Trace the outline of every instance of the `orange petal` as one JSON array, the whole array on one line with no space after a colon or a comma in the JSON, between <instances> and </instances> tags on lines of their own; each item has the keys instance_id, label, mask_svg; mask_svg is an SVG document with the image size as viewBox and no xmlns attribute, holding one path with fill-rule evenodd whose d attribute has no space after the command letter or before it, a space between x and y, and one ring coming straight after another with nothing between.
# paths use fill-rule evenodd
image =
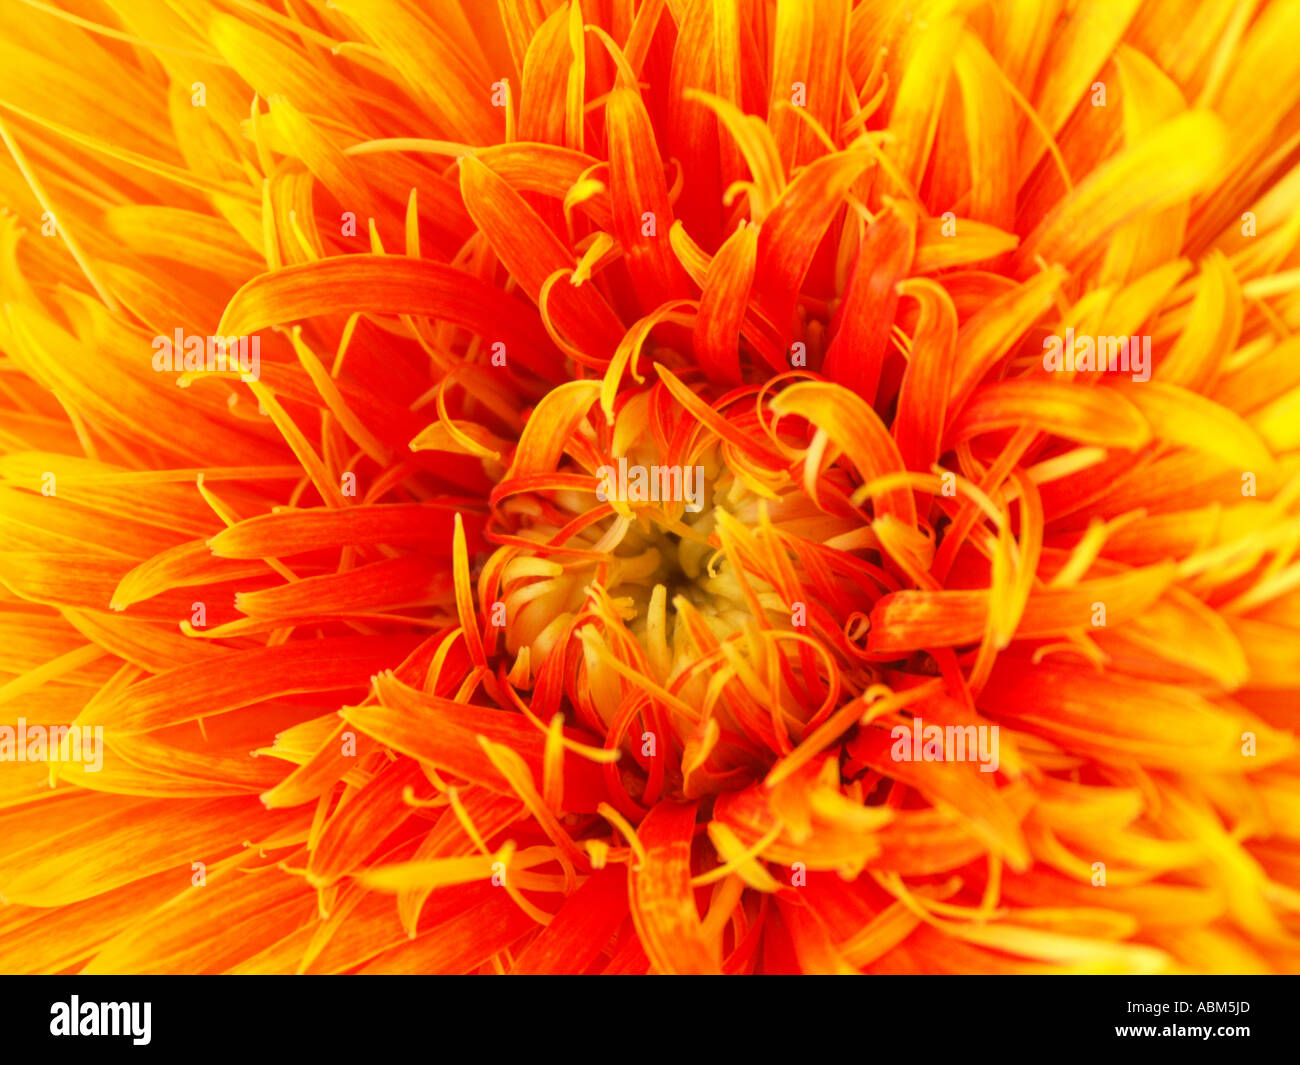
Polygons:
<instances>
[{"instance_id":1,"label":"orange petal","mask_svg":"<svg viewBox=\"0 0 1300 1065\"><path fill-rule=\"evenodd\" d=\"M629 905L639 938L655 970L664 974L718 974L720 970L715 948L705 941L691 883L691 843L694 835L696 806L659 803L643 821L636 832L646 855L629 878Z\"/></svg>"}]
</instances>

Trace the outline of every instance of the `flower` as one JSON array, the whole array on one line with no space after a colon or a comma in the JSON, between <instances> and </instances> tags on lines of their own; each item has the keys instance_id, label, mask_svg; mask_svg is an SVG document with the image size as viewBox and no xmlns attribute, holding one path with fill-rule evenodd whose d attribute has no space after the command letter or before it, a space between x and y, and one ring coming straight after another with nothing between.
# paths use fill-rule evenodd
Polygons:
<instances>
[{"instance_id":1,"label":"flower","mask_svg":"<svg viewBox=\"0 0 1300 1065\"><path fill-rule=\"evenodd\" d=\"M1300 8L1285 2L834 0L442 3L44 3L6 7L1 68L0 352L0 578L5 676L0 709L0 968L46 972L1254 972L1299 968L1300 406L1300 202Z\"/></svg>"}]
</instances>

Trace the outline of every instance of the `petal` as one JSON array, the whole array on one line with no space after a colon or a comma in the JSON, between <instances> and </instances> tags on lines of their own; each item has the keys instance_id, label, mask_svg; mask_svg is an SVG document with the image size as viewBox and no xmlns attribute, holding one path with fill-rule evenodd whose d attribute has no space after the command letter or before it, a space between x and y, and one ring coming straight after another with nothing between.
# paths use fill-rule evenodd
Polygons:
<instances>
[{"instance_id":1,"label":"petal","mask_svg":"<svg viewBox=\"0 0 1300 1065\"><path fill-rule=\"evenodd\" d=\"M690 881L691 869L690 851L695 825L695 804L680 806L661 802L647 816L636 831L646 855L629 878L629 905L639 938L655 970L664 974L717 974L720 969L716 949L705 940Z\"/></svg>"}]
</instances>

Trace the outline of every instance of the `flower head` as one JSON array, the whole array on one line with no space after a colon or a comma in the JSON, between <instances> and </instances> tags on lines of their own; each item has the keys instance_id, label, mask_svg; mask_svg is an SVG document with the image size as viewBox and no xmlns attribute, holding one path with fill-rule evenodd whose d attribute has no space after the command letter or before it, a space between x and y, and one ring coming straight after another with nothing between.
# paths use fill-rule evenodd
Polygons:
<instances>
[{"instance_id":1,"label":"flower head","mask_svg":"<svg viewBox=\"0 0 1300 1065\"><path fill-rule=\"evenodd\" d=\"M1206 0L857 0L419 3L397 0L27 3L6 8L0 74L0 293L0 617L7 657L0 705L0 968L59 972L1279 972L1300 967L1299 563L1300 258L1300 9L1284 0L1232 6Z\"/></svg>"}]
</instances>

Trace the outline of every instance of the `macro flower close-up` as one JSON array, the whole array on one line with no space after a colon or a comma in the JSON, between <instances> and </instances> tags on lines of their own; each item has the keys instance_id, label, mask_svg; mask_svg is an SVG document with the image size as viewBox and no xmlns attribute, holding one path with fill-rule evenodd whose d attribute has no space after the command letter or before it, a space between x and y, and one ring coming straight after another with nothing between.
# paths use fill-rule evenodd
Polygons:
<instances>
[{"instance_id":1,"label":"macro flower close-up","mask_svg":"<svg viewBox=\"0 0 1300 1065\"><path fill-rule=\"evenodd\" d=\"M41 974L1283 974L1300 972L1300 347L1300 4L1291 0L5 0L0 27L0 972Z\"/></svg>"}]
</instances>

